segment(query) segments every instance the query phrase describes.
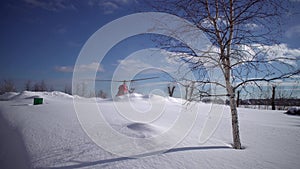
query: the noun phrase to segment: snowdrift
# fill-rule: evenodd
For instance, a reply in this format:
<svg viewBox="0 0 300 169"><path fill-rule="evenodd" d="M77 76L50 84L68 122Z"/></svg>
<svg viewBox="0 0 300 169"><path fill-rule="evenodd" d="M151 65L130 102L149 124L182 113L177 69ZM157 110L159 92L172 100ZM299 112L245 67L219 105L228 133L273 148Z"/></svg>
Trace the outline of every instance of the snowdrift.
<svg viewBox="0 0 300 169"><path fill-rule="evenodd" d="M69 95L61 92L30 92L26 91L19 93L7 93L0 96L0 146L1 150L0 157L0 168L129 168L164 168L168 169L185 168L276 168L298 168L300 164L299 158L300 154L300 116L289 116L279 111L273 111L246 109L239 109L240 126L242 143L245 148L244 150L235 150L231 148L231 124L229 108L225 106L223 116L216 129L207 142L200 144L199 140L201 129L205 126L206 119L213 118L210 112L212 104L196 103L200 108L192 128L176 146L158 153L146 153L140 158L121 157L111 153L100 147L90 138L81 126L74 108L73 99L81 100L87 113L91 104L96 102L107 122L113 130L127 137L142 139L155 138L163 134L173 127L174 123L178 118L180 110L185 106L184 100L153 95L144 96L139 94L134 94L105 100L95 98L87 99ZM115 108L114 103L126 104L134 106L139 110L146 110L153 105L151 101L164 102L166 106L165 111L158 119L150 123L133 122L121 116ZM32 105L34 97L44 97L44 105ZM165 138L166 143L173 140L180 132L178 127L178 131L173 132L169 137ZM124 151L133 151L120 144ZM187 125L192 121L186 121ZM138 144L135 146L144 146Z"/></svg>

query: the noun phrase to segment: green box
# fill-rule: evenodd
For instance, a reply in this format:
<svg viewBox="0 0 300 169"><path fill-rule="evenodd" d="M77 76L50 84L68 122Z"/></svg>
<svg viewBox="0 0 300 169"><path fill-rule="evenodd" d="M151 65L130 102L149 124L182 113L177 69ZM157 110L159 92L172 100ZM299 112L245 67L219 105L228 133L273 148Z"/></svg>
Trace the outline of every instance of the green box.
<svg viewBox="0 0 300 169"><path fill-rule="evenodd" d="M43 98L34 98L34 102L33 105L43 104Z"/></svg>

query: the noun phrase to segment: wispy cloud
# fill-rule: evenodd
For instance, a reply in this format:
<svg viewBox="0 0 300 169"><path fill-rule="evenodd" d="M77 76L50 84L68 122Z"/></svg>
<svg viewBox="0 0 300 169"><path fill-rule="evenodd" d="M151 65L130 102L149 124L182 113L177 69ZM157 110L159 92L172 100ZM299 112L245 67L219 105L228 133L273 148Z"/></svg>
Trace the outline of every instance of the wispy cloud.
<svg viewBox="0 0 300 169"><path fill-rule="evenodd" d="M92 62L94 63L86 64L78 65L76 71L81 72L88 72L97 70L95 71L99 72L104 72L104 69L102 65L98 65L100 64L96 62ZM67 73L71 73L74 72L74 66L56 66L55 68L54 66L55 71Z"/></svg>
<svg viewBox="0 0 300 169"><path fill-rule="evenodd" d="M289 38L295 37L296 36L300 37L300 25L296 25L296 26L291 27L285 32L285 36Z"/></svg>
<svg viewBox="0 0 300 169"><path fill-rule="evenodd" d="M253 30L261 27L260 26L260 25L253 23L248 23L244 25L246 26L245 27L251 30Z"/></svg>
<svg viewBox="0 0 300 169"><path fill-rule="evenodd" d="M101 8L104 14L111 14L118 10L127 5L130 5L134 3L137 3L137 0L89 0L88 3L89 6L94 7L94 6L99 7Z"/></svg>
<svg viewBox="0 0 300 169"><path fill-rule="evenodd" d="M23 0L24 2L32 7L37 8L39 8L50 11L59 11L68 9L75 10L76 10L76 8L72 3L72 1L68 0L53 0L49 1L41 0Z"/></svg>
<svg viewBox="0 0 300 169"><path fill-rule="evenodd" d="M61 34L60 35L67 33L68 31L67 27L64 25L60 24L58 25L54 28L54 32L57 34Z"/></svg>
<svg viewBox="0 0 300 169"><path fill-rule="evenodd" d="M99 5L103 7L105 15L106 14L111 14L112 13L119 8L120 8L117 4L110 1L106 2L104 2L100 4Z"/></svg>
<svg viewBox="0 0 300 169"><path fill-rule="evenodd" d="M82 46L84 44L80 42L71 41L71 40L65 43L70 47L74 47L77 48Z"/></svg>
<svg viewBox="0 0 300 169"><path fill-rule="evenodd" d="M56 11L69 10L77 10L75 2L72 0L23 0L27 5L33 8L39 8L44 10L58 12ZM87 5L91 7L95 7L100 8L103 12L105 14L110 14L116 12L116 11L121 9L126 6L128 6L134 4L138 2L137 0L90 0L86 1L79 1L80 5Z"/></svg>
<svg viewBox="0 0 300 169"><path fill-rule="evenodd" d="M54 68L56 70L54 71L67 73L73 72L74 68L75 67L69 66L57 66Z"/></svg>

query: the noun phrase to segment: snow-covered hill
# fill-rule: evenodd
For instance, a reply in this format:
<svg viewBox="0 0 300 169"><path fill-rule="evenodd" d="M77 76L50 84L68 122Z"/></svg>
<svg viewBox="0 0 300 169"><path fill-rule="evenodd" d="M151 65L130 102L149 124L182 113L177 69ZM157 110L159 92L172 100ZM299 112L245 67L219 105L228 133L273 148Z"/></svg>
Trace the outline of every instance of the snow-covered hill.
<svg viewBox="0 0 300 169"><path fill-rule="evenodd" d="M79 122L74 108L73 97L82 102L88 115L90 105L96 102L109 125L117 132L127 137L141 139L154 138L167 132L178 118L181 109L185 106L183 100L174 98L166 98L154 95L146 96L135 94L120 97L114 100L110 99L86 99L72 96L59 92L24 92L20 93L10 93L0 96L0 118L0 168L120 168L168 168L172 169L179 168L281 168L298 168L300 164L299 158L300 154L300 116L287 116L279 111L273 111L246 109L239 109L240 126L242 143L245 148L244 150L235 150L231 148L231 125L229 108L225 107L223 115L218 127L210 139L204 144L199 143L200 132L208 118L213 118L209 112L211 108L211 104L198 103L199 113L192 129L182 141L170 150L166 150L161 153L146 153L140 158L121 157L108 152L94 143L92 139L88 137ZM154 106L153 102L164 102L165 107L164 112L158 119L150 123L140 123L131 121L118 114L115 104L130 105L141 111L146 110ZM33 97L44 97L44 105L32 105ZM129 152L134 151L123 145L116 145ZM173 137L168 137L163 140L167 143L172 141ZM170 136L175 137L181 133L177 132L173 132ZM137 148L144 146L136 144ZM186 120L186 124L192 122Z"/></svg>

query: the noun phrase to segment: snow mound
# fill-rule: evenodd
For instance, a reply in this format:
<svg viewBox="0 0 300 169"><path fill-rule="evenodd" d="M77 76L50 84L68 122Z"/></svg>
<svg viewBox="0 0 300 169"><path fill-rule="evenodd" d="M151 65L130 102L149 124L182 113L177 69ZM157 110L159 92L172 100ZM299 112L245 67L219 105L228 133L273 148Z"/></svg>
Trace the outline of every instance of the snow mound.
<svg viewBox="0 0 300 169"><path fill-rule="evenodd" d="M67 98L71 99L74 97L71 95L67 94L63 92L58 91L55 91L51 92L43 92L42 95L45 96L56 97Z"/></svg>
<svg viewBox="0 0 300 169"><path fill-rule="evenodd" d="M130 93L132 94L121 95L123 96L118 96L114 98L114 101L127 101L131 100L129 101L142 100L150 100L148 99L154 100L158 100L156 101L162 100L166 100L166 98L162 96L156 95L154 94L144 95L137 93Z"/></svg>
<svg viewBox="0 0 300 169"><path fill-rule="evenodd" d="M285 113L285 114L292 115L300 115L300 108L294 107L292 108L291 108L286 112Z"/></svg>
<svg viewBox="0 0 300 169"><path fill-rule="evenodd" d="M148 98L155 100L166 100L166 98L162 96L158 95L151 94L147 96L150 97Z"/></svg>
<svg viewBox="0 0 300 169"><path fill-rule="evenodd" d="M168 97L168 101L172 102L173 103L184 103L188 101L180 98Z"/></svg>
<svg viewBox="0 0 300 169"><path fill-rule="evenodd" d="M41 93L42 92L34 92L28 91L24 91L20 93L19 94L12 98L10 98L14 100L21 99L31 99L36 97L40 97Z"/></svg>
<svg viewBox="0 0 300 169"><path fill-rule="evenodd" d="M145 97L141 94L137 93L130 93L132 94L127 94L119 96L116 96L114 100L117 101L122 101L135 100L139 100L144 98Z"/></svg>
<svg viewBox="0 0 300 169"><path fill-rule="evenodd" d="M11 100L14 99L12 100L23 99L31 99L39 97L45 97L52 98L50 97L63 98L72 98L74 97L70 95L62 92L57 91L49 92L38 92L28 91L24 91L20 93L11 94L10 96L6 96L7 99Z"/></svg>
<svg viewBox="0 0 300 169"><path fill-rule="evenodd" d="M132 93L128 95L129 97L134 98L139 98L143 97L143 95L138 93Z"/></svg>
<svg viewBox="0 0 300 169"><path fill-rule="evenodd" d="M0 101L10 100L14 97L20 93L14 92L7 92L2 95L0 95Z"/></svg>
<svg viewBox="0 0 300 169"><path fill-rule="evenodd" d="M151 124L143 123L130 123L126 125L125 126L121 131L121 133L125 134L131 137L140 138L147 138L154 137L160 134L163 130L159 127Z"/></svg>

